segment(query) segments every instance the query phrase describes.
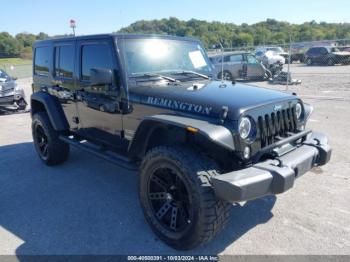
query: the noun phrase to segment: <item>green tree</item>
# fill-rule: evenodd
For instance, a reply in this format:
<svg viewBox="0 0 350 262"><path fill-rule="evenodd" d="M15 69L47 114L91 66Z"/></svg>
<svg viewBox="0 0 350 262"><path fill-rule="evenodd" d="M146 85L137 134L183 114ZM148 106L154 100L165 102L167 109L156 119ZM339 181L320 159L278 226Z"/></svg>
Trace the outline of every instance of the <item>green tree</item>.
<svg viewBox="0 0 350 262"><path fill-rule="evenodd" d="M17 39L12 36L8 33L7 32L3 32L1 33L0 34L0 56L5 57L11 56L15 57L19 56L21 48L21 47Z"/></svg>

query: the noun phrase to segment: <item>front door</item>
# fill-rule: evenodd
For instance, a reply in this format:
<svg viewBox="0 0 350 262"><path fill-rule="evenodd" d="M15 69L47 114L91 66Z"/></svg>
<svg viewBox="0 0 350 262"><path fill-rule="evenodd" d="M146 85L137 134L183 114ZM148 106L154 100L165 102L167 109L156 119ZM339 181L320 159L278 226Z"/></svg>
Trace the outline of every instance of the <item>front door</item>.
<svg viewBox="0 0 350 262"><path fill-rule="evenodd" d="M116 54L114 47L113 42L107 39L102 40L90 41L84 41L78 42L78 47L80 56L79 73L80 73L77 94L77 99L79 118L81 122L81 133L92 140L118 148L122 146L121 134L122 132L122 116L119 107L120 97L121 93L118 81L114 81L112 85L92 85L90 79L91 73L90 69L111 69L117 77L118 71L118 66Z"/></svg>
<svg viewBox="0 0 350 262"><path fill-rule="evenodd" d="M249 79L259 79L264 77L265 75L265 70L263 66L257 60L254 56L250 54L246 54L246 59L247 77Z"/></svg>

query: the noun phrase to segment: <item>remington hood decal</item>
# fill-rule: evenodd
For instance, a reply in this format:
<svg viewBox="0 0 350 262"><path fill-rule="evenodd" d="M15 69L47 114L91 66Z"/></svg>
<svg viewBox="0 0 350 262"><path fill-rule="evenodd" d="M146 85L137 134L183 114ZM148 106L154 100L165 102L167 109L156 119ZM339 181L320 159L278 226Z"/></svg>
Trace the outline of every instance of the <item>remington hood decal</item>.
<svg viewBox="0 0 350 262"><path fill-rule="evenodd" d="M166 98L158 98L149 96L146 103L152 105L164 107L172 109L185 111L194 112L206 115L210 115L211 110L212 112L212 107L208 106L199 105L199 104L188 103L180 101L168 99Z"/></svg>

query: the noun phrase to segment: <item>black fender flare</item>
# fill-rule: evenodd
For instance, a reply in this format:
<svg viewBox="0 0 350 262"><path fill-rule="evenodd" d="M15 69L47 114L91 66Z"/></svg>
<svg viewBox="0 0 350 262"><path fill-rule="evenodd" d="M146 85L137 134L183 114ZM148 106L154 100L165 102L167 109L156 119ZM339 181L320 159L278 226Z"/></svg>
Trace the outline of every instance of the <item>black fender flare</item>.
<svg viewBox="0 0 350 262"><path fill-rule="evenodd" d="M51 95L46 92L42 91L38 91L40 92L36 92L31 95L31 115L35 114L36 112L41 111L43 107L48 115L50 120L53 127L56 131L65 131L69 129L69 125L59 101L58 98Z"/></svg>
<svg viewBox="0 0 350 262"><path fill-rule="evenodd" d="M196 130L196 134L197 133L205 137L208 141L226 149L231 151L235 151L234 138L232 132L224 126L218 124L210 123L208 121L181 116L175 115L156 115L150 116L144 118L140 124L137 130L129 147L128 153L131 158L140 156L145 154L148 143L153 131L161 127L167 127L171 126L181 128L185 130L188 128L192 128Z"/></svg>

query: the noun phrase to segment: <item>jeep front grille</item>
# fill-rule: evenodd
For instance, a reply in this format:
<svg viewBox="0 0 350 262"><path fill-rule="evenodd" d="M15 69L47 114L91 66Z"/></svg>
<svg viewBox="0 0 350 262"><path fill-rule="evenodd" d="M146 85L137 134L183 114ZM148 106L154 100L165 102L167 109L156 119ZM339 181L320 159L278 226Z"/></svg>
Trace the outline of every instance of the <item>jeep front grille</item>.
<svg viewBox="0 0 350 262"><path fill-rule="evenodd" d="M258 128L260 135L261 148L265 147L274 143L297 132L297 121L295 111L295 107L291 108L285 109L261 116L258 117Z"/></svg>

